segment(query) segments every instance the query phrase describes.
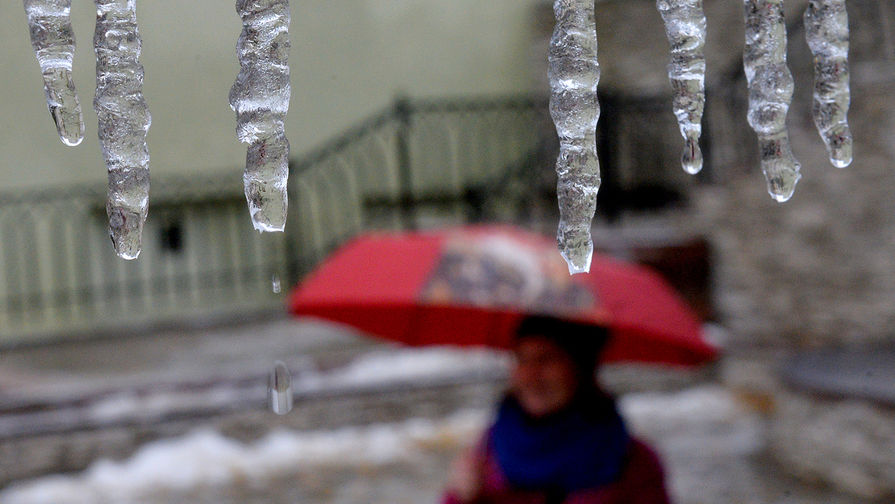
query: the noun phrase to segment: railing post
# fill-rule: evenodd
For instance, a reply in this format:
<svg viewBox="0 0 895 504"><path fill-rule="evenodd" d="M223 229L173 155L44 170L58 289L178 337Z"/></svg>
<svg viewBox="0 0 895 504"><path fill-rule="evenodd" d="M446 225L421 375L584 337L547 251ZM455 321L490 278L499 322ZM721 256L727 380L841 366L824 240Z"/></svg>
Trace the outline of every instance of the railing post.
<svg viewBox="0 0 895 504"><path fill-rule="evenodd" d="M621 187L618 181L618 172L615 158L618 135L622 134L618 129L619 118L617 114L617 102L614 95L606 94L601 94L599 98L601 109L601 115L597 135L597 149L599 153L601 176L601 180L598 203L599 209L604 217L611 223L616 223L621 213L620 200L623 196L621 194Z"/></svg>
<svg viewBox="0 0 895 504"><path fill-rule="evenodd" d="M396 99L394 107L395 116L398 122L397 133L397 151L399 194L399 209L403 227L407 230L416 230L416 221L414 213L412 179L412 169L409 149L412 107L410 100L402 96Z"/></svg>
<svg viewBox="0 0 895 504"><path fill-rule="evenodd" d="M717 181L716 175L713 171L712 146L712 136L713 128L711 128L712 118L712 109L714 105L714 97L713 93L706 91L703 118L704 127L699 141L703 155L703 167L697 175L699 181L703 183L712 183Z"/></svg>
<svg viewBox="0 0 895 504"><path fill-rule="evenodd" d="M296 208L298 191L295 189L288 195L291 199L291 220L287 218L287 223L291 223L288 227L285 238L286 259L285 263L286 271L286 286L296 286L304 272L299 262L302 252L300 245L299 237L300 227L296 222L298 215ZM295 179L298 175L292 160L290 160L288 166L288 171L290 178L287 190L296 187Z"/></svg>

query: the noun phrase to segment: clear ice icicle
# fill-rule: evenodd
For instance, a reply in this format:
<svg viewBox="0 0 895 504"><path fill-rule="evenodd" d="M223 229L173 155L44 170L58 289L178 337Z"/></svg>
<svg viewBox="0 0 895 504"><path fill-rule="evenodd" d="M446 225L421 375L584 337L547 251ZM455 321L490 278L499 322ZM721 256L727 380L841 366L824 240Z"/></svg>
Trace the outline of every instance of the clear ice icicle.
<svg viewBox="0 0 895 504"><path fill-rule="evenodd" d="M80 103L72 77L72 66L75 40L70 17L71 0L24 0L31 40L44 80L44 87L48 108L62 142L70 146L78 145L83 140L84 126Z"/></svg>
<svg viewBox="0 0 895 504"><path fill-rule="evenodd" d="M698 143L701 133L701 122L705 104L704 82L706 66L703 50L706 36L706 21L701 0L656 0L657 7L663 19L671 51L671 58L668 67L668 72L673 94L673 109L685 142L681 160L683 169L690 174L699 173L703 164L703 157Z"/></svg>
<svg viewBox="0 0 895 504"><path fill-rule="evenodd" d="M254 227L259 231L284 231L287 208L287 188L289 143L284 133L284 123L291 94L288 63L290 14L288 0L236 0L236 9L243 22L243 28L237 43L237 53L241 69L230 91L229 102L237 117L237 137L241 142L249 144L244 175L245 193Z"/></svg>
<svg viewBox="0 0 895 504"><path fill-rule="evenodd" d="M831 164L839 168L847 167L852 162L852 138L847 121L847 114L850 102L848 53L849 43L848 17L845 0L810 0L804 13L804 23L807 42L814 57L814 91L813 114L815 124L827 148Z"/></svg>
<svg viewBox="0 0 895 504"><path fill-rule="evenodd" d="M556 165L558 179L557 188L560 217L557 239L560 250L572 274L589 271L593 248L590 230L596 208L597 194L600 185L599 164L596 151L596 126L600 111L597 96L597 88L600 72L597 56L597 39L593 0L555 0L553 5L556 21L548 52L548 73L551 89L550 112L559 136L560 150Z"/></svg>
<svg viewBox="0 0 895 504"><path fill-rule="evenodd" d="M282 361L277 361L273 369L270 373L268 382L269 404L272 411L277 414L283 415L291 411L293 404L291 375L287 366Z"/></svg>
<svg viewBox="0 0 895 504"><path fill-rule="evenodd" d="M794 84L793 77L786 63L786 32L782 0L744 0L745 27L744 67L749 89L748 122L758 137L762 170L767 180L769 195L778 202L784 202L791 198L800 176L800 165L793 155L786 126L786 118L793 94Z"/></svg>
<svg viewBox="0 0 895 504"><path fill-rule="evenodd" d="M144 71L139 61L141 50L141 40L137 29L136 0L95 0L97 15L94 42L97 82L94 106L98 116L98 135L108 172L108 194L107 209L111 236L116 253L124 259L134 259L140 254L142 229L148 212L149 186L149 155L146 139L151 119L142 91Z"/></svg>

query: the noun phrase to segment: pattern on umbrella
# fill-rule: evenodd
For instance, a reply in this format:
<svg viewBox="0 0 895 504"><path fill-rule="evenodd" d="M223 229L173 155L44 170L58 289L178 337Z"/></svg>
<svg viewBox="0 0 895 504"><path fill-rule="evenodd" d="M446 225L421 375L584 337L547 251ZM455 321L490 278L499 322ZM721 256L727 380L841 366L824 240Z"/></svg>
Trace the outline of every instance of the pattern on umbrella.
<svg viewBox="0 0 895 504"><path fill-rule="evenodd" d="M420 301L429 304L462 304L481 307L522 308L529 312L551 314L575 314L594 309L596 304L594 295L589 289L573 281L566 271L565 266L552 251L539 247L520 246L520 240L499 235L482 237L475 237L460 233L447 239L440 258L420 294Z"/></svg>

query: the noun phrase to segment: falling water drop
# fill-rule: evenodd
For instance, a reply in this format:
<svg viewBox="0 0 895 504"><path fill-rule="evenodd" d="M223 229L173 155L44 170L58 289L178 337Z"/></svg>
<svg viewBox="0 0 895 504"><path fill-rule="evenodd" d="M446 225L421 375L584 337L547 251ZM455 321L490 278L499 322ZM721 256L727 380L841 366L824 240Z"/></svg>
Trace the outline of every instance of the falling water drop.
<svg viewBox="0 0 895 504"><path fill-rule="evenodd" d="M553 5L556 21L548 53L548 74L551 87L550 110L560 141L560 151L556 162L558 203L560 212L557 240L560 251L568 266L570 275L589 271L593 250L591 224L596 208L597 194L600 183L599 164L596 151L596 126L600 111L597 95L600 70L597 58L597 38L593 0L555 0Z"/></svg>
<svg viewBox="0 0 895 504"><path fill-rule="evenodd" d="M271 278L271 282L272 292L278 295L281 291L281 282L280 278L278 274L273 274Z"/></svg>
<svg viewBox="0 0 895 504"><path fill-rule="evenodd" d="M24 7L27 15L32 45L43 75L45 92L48 108L57 128L61 141L67 146L76 146L82 142L84 134L84 124L80 103L72 77L72 68L75 40L70 18L71 0L24 0Z"/></svg>
<svg viewBox="0 0 895 504"><path fill-rule="evenodd" d="M282 361L277 361L269 376L268 386L269 404L272 411L279 415L284 415L290 412L293 406L292 389L292 379L288 368Z"/></svg>
<svg viewBox="0 0 895 504"><path fill-rule="evenodd" d="M744 0L745 26L744 68L749 88L749 99L748 122L758 137L761 166L767 181L768 192L775 201L784 202L790 199L800 178L800 165L793 155L786 125L786 118L792 98L794 86L793 77L786 63L786 33L782 0Z"/></svg>

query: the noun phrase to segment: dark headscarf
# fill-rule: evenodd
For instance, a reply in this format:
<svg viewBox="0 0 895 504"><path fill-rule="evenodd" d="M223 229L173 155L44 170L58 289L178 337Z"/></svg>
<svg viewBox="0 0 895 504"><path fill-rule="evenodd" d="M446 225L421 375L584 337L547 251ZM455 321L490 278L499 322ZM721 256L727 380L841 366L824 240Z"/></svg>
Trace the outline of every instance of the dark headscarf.
<svg viewBox="0 0 895 504"><path fill-rule="evenodd" d="M534 336L542 337L555 343L569 355L574 363L579 380L584 387L589 387L594 384L594 376L597 369L600 355L608 340L609 334L605 328L581 322L567 320L545 315L534 315L526 317L522 320L515 333L517 341L522 338Z"/></svg>

